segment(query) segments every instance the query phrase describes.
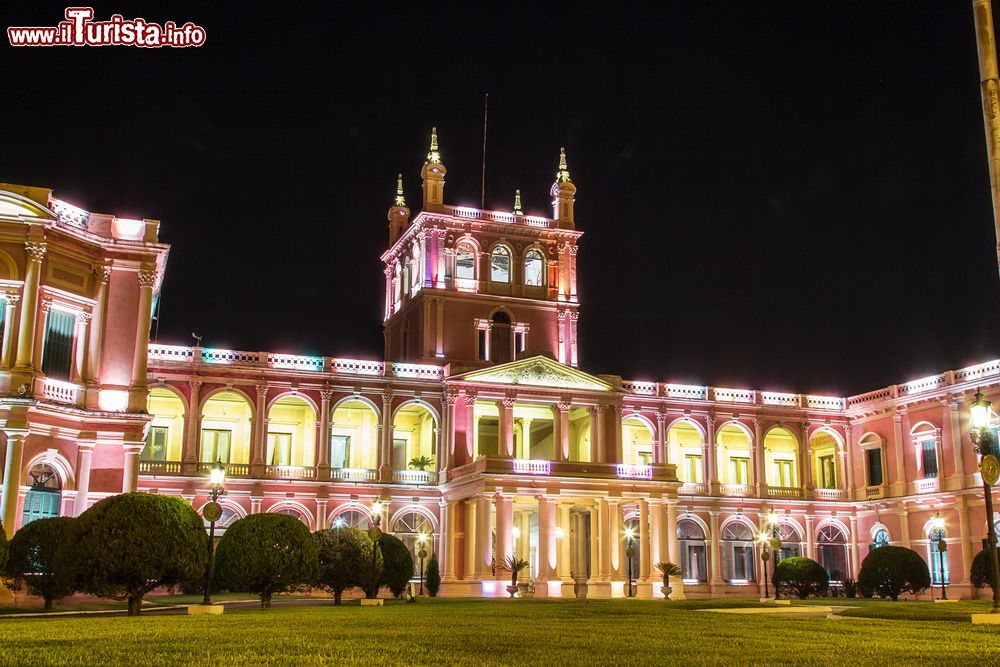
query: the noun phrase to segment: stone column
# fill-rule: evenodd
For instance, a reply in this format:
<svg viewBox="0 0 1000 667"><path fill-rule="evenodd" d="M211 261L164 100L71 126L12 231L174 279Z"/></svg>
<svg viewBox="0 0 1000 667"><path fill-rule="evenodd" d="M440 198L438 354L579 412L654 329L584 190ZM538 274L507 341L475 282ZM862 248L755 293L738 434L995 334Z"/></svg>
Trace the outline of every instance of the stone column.
<svg viewBox="0 0 1000 667"><path fill-rule="evenodd" d="M649 506L646 499L639 499L638 503L639 511L639 531L640 549L639 580L642 582L649 582L651 575L651 534L650 527Z"/></svg>
<svg viewBox="0 0 1000 667"><path fill-rule="evenodd" d="M16 360L14 370L23 373L29 373L33 370L36 361L33 356L37 314L41 265L46 252L46 242L25 242L25 250L27 259L24 284L22 294L23 302L18 334ZM23 383L22 377L17 380Z"/></svg>
<svg viewBox="0 0 1000 667"><path fill-rule="evenodd" d="M805 492L803 497L811 497L812 493L815 488L813 476L813 469L812 450L809 437L810 422L805 421L801 424L800 469L799 485Z"/></svg>
<svg viewBox="0 0 1000 667"><path fill-rule="evenodd" d="M392 445L393 433L392 406L393 392L390 387L383 390L382 413L382 423L378 462L378 472L379 480L384 483L392 483Z"/></svg>
<svg viewBox="0 0 1000 667"><path fill-rule="evenodd" d="M445 443L443 449L443 456L439 463L439 469L443 472L455 466L456 429L457 425L456 412L456 403L458 399L458 391L449 387L443 396L446 419Z"/></svg>
<svg viewBox="0 0 1000 667"><path fill-rule="evenodd" d="M495 503L496 565L498 569L514 554L513 544L512 497L497 492L494 498Z"/></svg>
<svg viewBox="0 0 1000 667"><path fill-rule="evenodd" d="M251 453L252 475L259 478L262 474L265 462L267 427L266 406L266 398L269 388L266 384L256 385L256 402L251 440Z"/></svg>
<svg viewBox="0 0 1000 667"><path fill-rule="evenodd" d="M950 439L955 469L954 476L958 481L954 484L954 488L961 488L964 481L965 472L963 456L963 438L960 415L961 404L956 396L952 396L950 402L946 404L945 412L950 424ZM967 573L970 568L966 568Z"/></svg>
<svg viewBox="0 0 1000 667"><path fill-rule="evenodd" d="M709 511L710 521L711 542L710 567L710 587L713 595L720 592L725 583L722 577L722 559L720 541L720 535L719 512L715 511Z"/></svg>
<svg viewBox="0 0 1000 667"><path fill-rule="evenodd" d="M492 576L489 570L490 561L493 555L491 546L492 508L489 496L479 496L476 501L477 505L475 515L475 539L476 545L473 569L474 578L480 580L488 575Z"/></svg>
<svg viewBox="0 0 1000 667"><path fill-rule="evenodd" d="M665 421L666 416L664 412L658 411L656 415L656 433L653 451L653 463L658 464L668 462L668 455L666 450Z"/></svg>
<svg viewBox="0 0 1000 667"><path fill-rule="evenodd" d="M854 578L858 575L860 568L858 533L858 523L856 515L849 516L851 536L850 534L850 553L851 561L849 565L850 577Z"/></svg>
<svg viewBox="0 0 1000 667"><path fill-rule="evenodd" d="M95 445L94 442L77 442L77 461L76 478L77 492L74 505L74 516L78 516L84 512L88 506L88 502L91 466L93 450Z"/></svg>
<svg viewBox="0 0 1000 667"><path fill-rule="evenodd" d="M438 546L436 550L439 556L442 580L447 582L454 581L457 577L457 550L459 538L463 536L458 524L457 506L460 501L452 500L441 500L439 504L441 511L441 534L438 541Z"/></svg>
<svg viewBox="0 0 1000 667"><path fill-rule="evenodd" d="M610 549L610 564L612 578L621 578L624 565L624 545L622 523L622 515L618 498L608 498L608 538Z"/></svg>
<svg viewBox="0 0 1000 667"><path fill-rule="evenodd" d="M895 470L894 479L889 485L890 492L892 496L901 495L906 486L905 469L903 451L902 414L897 413L892 415L893 423L893 440L892 444L895 460Z"/></svg>
<svg viewBox="0 0 1000 667"><path fill-rule="evenodd" d="M520 427L521 434L520 439L520 449L517 453L517 458L527 459L531 459L531 431L532 419L527 417L521 418Z"/></svg>
<svg viewBox="0 0 1000 667"><path fill-rule="evenodd" d="M910 533L908 519L909 512L905 508L896 512L899 518L900 528L900 546L907 548L911 548Z"/></svg>
<svg viewBox="0 0 1000 667"><path fill-rule="evenodd" d="M477 524L478 498L473 497L463 501L465 506L465 553L463 573L463 579L470 580L476 579L477 571L481 575L481 568L478 547Z"/></svg>
<svg viewBox="0 0 1000 667"><path fill-rule="evenodd" d="M595 405L592 415L592 440L591 444L592 452L592 461L602 463L607 462L607 452L605 438L606 414L606 405Z"/></svg>
<svg viewBox="0 0 1000 667"><path fill-rule="evenodd" d="M85 373L85 380L96 383L100 380L102 364L103 343L106 319L108 285L111 273L111 266L103 265L96 268L94 273L97 284L96 302L92 309L93 318L89 330L87 364L88 368ZM91 394L97 393L92 391L88 395L88 408L92 400L96 406L96 397L91 398Z"/></svg>
<svg viewBox="0 0 1000 667"><path fill-rule="evenodd" d="M250 510L250 514L257 514L261 513L263 496L250 496L251 503Z"/></svg>
<svg viewBox="0 0 1000 667"><path fill-rule="evenodd" d="M814 519L813 515L805 515L806 547L806 557L815 560L815 542Z"/></svg>
<svg viewBox="0 0 1000 667"><path fill-rule="evenodd" d="M464 407L466 422L466 462L473 462L477 449L477 444L475 440L477 435L476 426L475 404L477 397L477 392L473 390L465 390Z"/></svg>
<svg viewBox="0 0 1000 667"><path fill-rule="evenodd" d="M152 312L153 289L156 281L156 272L152 270L140 270L137 274L139 286L138 316L134 349L131 379L129 390L128 409L132 411L140 412L146 409L148 389L147 384L147 368L149 337Z"/></svg>
<svg viewBox="0 0 1000 667"><path fill-rule="evenodd" d="M140 454L145 445L144 441L140 439L130 442L124 442L122 493L136 492L138 490L137 486L139 470L139 460Z"/></svg>
<svg viewBox="0 0 1000 667"><path fill-rule="evenodd" d="M7 442L4 472L2 487L2 496L0 496L0 517L8 539L12 537L16 531L18 499L20 490L23 460L23 452L27 431L6 430Z"/></svg>
<svg viewBox="0 0 1000 667"><path fill-rule="evenodd" d="M681 564L677 532L677 501L669 498L666 503L666 559L680 567ZM671 579L671 586L673 590L670 596L672 600L686 600L683 578L679 576ZM664 560L661 556L660 560Z"/></svg>
<svg viewBox="0 0 1000 667"><path fill-rule="evenodd" d="M530 512L522 510L516 513L519 531L519 535L515 550L518 557L530 562Z"/></svg>
<svg viewBox="0 0 1000 667"><path fill-rule="evenodd" d="M960 583L965 586L970 585L970 576L974 554L977 552L973 550L970 538L970 532L968 510L967 504L962 496L958 496L955 500L954 506L958 515L959 523L959 531L963 558L962 579Z"/></svg>
<svg viewBox="0 0 1000 667"><path fill-rule="evenodd" d="M850 423L844 424L845 441L844 452L842 453L844 472L845 487L847 490L847 496L848 500L853 500L855 496L854 485L854 475L853 452L855 448L852 433L852 427Z"/></svg>
<svg viewBox="0 0 1000 667"><path fill-rule="evenodd" d="M706 417L706 443L703 444L703 455L706 472L705 480L708 493L717 495L719 492L719 483L717 467L715 424L716 420L714 414L708 414Z"/></svg>
<svg viewBox="0 0 1000 667"><path fill-rule="evenodd" d="M186 474L193 474L198 464L199 454L201 416L200 395L201 381L189 381L190 395L188 412L185 416L186 420L186 430L184 434L183 459Z"/></svg>
<svg viewBox="0 0 1000 667"><path fill-rule="evenodd" d="M609 436L613 461L613 463L623 463L622 432L622 425L621 406L612 404L608 410L610 416L611 426L611 430Z"/></svg>
<svg viewBox="0 0 1000 667"><path fill-rule="evenodd" d="M316 498L316 526L315 530L322 530L326 529L328 498Z"/></svg>
<svg viewBox="0 0 1000 667"><path fill-rule="evenodd" d="M609 502L604 498L598 498L597 516L598 518L598 530L597 532L600 545L599 579L602 581L610 581L612 572L611 553L614 538L611 534Z"/></svg>
<svg viewBox="0 0 1000 667"><path fill-rule="evenodd" d="M331 419L330 410L330 402L333 392L332 388L326 387L322 387L320 391L321 400L320 405L320 426L316 457L317 465L318 479L329 479L330 463L329 459L330 453L330 423Z"/></svg>
<svg viewBox="0 0 1000 667"><path fill-rule="evenodd" d="M753 483L757 497L765 497L767 488L766 471L766 465L763 438L763 425L761 419L753 418L754 436L754 440L752 450L753 472Z"/></svg>
<svg viewBox="0 0 1000 667"><path fill-rule="evenodd" d="M36 336L33 347L32 358L37 372L41 372L43 361L44 343L46 334L48 317L52 304L52 300L47 298L42 300L40 305L36 332Z"/></svg>
<svg viewBox="0 0 1000 667"><path fill-rule="evenodd" d="M16 294L7 294L5 298L5 316L3 328L3 333L2 354L0 354L0 367L7 369L11 368L13 362L15 329L14 324L16 316L17 304L21 297Z"/></svg>
<svg viewBox="0 0 1000 667"><path fill-rule="evenodd" d="M497 402L500 414L499 425L499 441L498 452L500 456L507 457L514 457L514 407L516 400L514 395L509 394Z"/></svg>
<svg viewBox="0 0 1000 667"><path fill-rule="evenodd" d="M563 397L557 405L559 425L558 430L559 435L558 448L556 459L560 461L567 461L571 460L570 443L569 412L571 408L571 399L568 397ZM564 526L564 531L568 528Z"/></svg>
<svg viewBox="0 0 1000 667"><path fill-rule="evenodd" d="M598 512L599 505L595 502L589 511L590 541L588 547L590 551L590 569L587 575L589 580L596 581L599 577L599 571L601 559L601 548L599 519Z"/></svg>
<svg viewBox="0 0 1000 667"><path fill-rule="evenodd" d="M558 504L558 527L562 529L563 538L557 541L558 556L557 561L557 573L560 579L565 582L571 581L570 571L570 516L571 504L564 502Z"/></svg>
<svg viewBox="0 0 1000 667"><path fill-rule="evenodd" d="M538 554L539 568L537 582L544 583L555 575L557 544L555 525L556 521L555 506L552 500L544 496L538 496L537 500L538 506L538 524L539 528L538 547Z"/></svg>
<svg viewBox="0 0 1000 667"><path fill-rule="evenodd" d="M75 381L83 384L87 383L88 379L86 375L88 367L88 335L89 323L92 317L91 313L79 312L76 316L75 349L75 365L73 371L73 377Z"/></svg>

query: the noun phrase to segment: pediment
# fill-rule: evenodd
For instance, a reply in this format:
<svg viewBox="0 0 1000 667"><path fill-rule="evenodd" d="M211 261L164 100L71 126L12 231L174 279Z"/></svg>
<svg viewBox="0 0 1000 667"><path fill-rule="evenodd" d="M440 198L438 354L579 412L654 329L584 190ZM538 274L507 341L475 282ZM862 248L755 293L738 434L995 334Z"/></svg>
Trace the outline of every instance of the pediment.
<svg viewBox="0 0 1000 667"><path fill-rule="evenodd" d="M596 377L542 356L538 356L470 372L451 378L467 382L517 385L593 391L613 391L613 386Z"/></svg>
<svg viewBox="0 0 1000 667"><path fill-rule="evenodd" d="M26 197L7 191L0 190L0 216L7 217L32 217L48 219L53 219L52 212Z"/></svg>

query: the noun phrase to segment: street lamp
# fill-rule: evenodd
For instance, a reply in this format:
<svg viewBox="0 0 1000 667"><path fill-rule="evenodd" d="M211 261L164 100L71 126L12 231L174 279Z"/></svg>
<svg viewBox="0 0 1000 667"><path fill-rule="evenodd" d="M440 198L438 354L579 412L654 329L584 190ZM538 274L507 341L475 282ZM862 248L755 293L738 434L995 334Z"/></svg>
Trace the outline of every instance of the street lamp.
<svg viewBox="0 0 1000 667"><path fill-rule="evenodd" d="M625 530L625 535L627 542L626 554L627 558L627 566L628 586L627 597L634 597L632 583L633 579L632 560L635 554L633 543L635 535L633 528L627 527Z"/></svg>
<svg viewBox="0 0 1000 667"><path fill-rule="evenodd" d="M764 598L769 598L768 585L768 575L767 564L770 557L768 549L770 541L770 537L766 531L761 531L759 535L759 540L761 547L761 552L760 557L762 561L762 566L764 577Z"/></svg>
<svg viewBox="0 0 1000 667"><path fill-rule="evenodd" d="M992 486L1000 476L1000 463L996 455L997 444L990 429L993 413L990 401L986 400L981 392L977 390L976 396L970 407L972 425L971 436L976 453L980 455L980 469L983 482L987 518L988 544L992 573L993 603L991 613L1000 613L1000 567L997 556L997 538L994 521L992 494Z"/></svg>
<svg viewBox="0 0 1000 667"><path fill-rule="evenodd" d="M418 551L420 575L420 595L423 596L424 566L424 560L427 555L426 549L427 535L426 533L421 532L418 536L419 551Z"/></svg>
<svg viewBox="0 0 1000 667"><path fill-rule="evenodd" d="M761 532L760 537L762 548L761 558L763 562L763 566L765 579L765 597L767 597L767 563L769 559L772 564L772 574L775 570L777 563L777 556L781 547L781 541L779 535L778 515L771 507L767 514L767 524L765 530ZM775 599L780 598L780 593L777 582L772 575L772 582L775 589ZM770 552L767 551L770 546Z"/></svg>
<svg viewBox="0 0 1000 667"><path fill-rule="evenodd" d="M207 545L208 559L203 590L203 605L211 605L211 586L214 573L214 539L215 523L222 517L222 509L217 501L219 496L224 492L225 468L221 461L217 461L210 469L210 493L211 501L202 508L202 516L209 521L209 529Z"/></svg>
<svg viewBox="0 0 1000 667"><path fill-rule="evenodd" d="M379 542L382 536L382 532L379 527L381 518L382 503L377 499L372 502L373 525L368 529L368 534L372 542L372 553L370 583L368 594L369 599L377 597L376 570L376 564L377 550L379 546Z"/></svg>
<svg viewBox="0 0 1000 667"><path fill-rule="evenodd" d="M944 554L947 550L947 545L945 539L944 524L944 520L939 511L937 515L932 521L932 530L937 531L938 539L938 549L939 569L941 580L942 595L941 600L947 600L946 585L946 575L943 562Z"/></svg>

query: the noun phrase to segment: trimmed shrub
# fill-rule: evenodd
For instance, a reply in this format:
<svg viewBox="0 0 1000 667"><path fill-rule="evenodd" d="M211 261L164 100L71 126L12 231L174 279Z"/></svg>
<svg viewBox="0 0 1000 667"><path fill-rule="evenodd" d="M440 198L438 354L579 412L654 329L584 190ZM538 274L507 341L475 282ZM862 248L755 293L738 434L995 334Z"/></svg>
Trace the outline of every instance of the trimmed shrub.
<svg viewBox="0 0 1000 667"><path fill-rule="evenodd" d="M394 597L400 597L406 589L408 584L414 573L414 567L412 555L404 543L398 538L389 534L384 534L379 542L383 561L381 573L379 580L379 587L387 587Z"/></svg>
<svg viewBox="0 0 1000 667"><path fill-rule="evenodd" d="M852 599L857 597L858 589L857 579L849 578L843 578L842 583L845 596Z"/></svg>
<svg viewBox="0 0 1000 667"><path fill-rule="evenodd" d="M262 609L270 608L272 594L315 580L318 572L318 549L317 542L304 524L294 517L283 514L255 514L236 521L227 528L216 549L215 576L220 587L233 591L246 591L259 595Z"/></svg>
<svg viewBox="0 0 1000 667"><path fill-rule="evenodd" d="M425 576L425 585L430 597L436 597L440 588L441 580L438 561L436 557L436 553L432 552L426 567Z"/></svg>
<svg viewBox="0 0 1000 667"><path fill-rule="evenodd" d="M0 566L6 563L8 555L8 542L4 528L1 520L0 522Z"/></svg>
<svg viewBox="0 0 1000 667"><path fill-rule="evenodd" d="M57 567L56 557L66 538L69 529L74 519L67 517L55 517L35 520L23 526L14 536L9 544L9 553L3 572L5 580L16 590L24 587L32 594L44 598L44 611L51 611L54 600L70 594L74 591L72 573L63 567Z"/></svg>
<svg viewBox="0 0 1000 667"><path fill-rule="evenodd" d="M829 577L826 571L818 562L806 557L789 557L780 561L773 572L776 585L794 593L801 599L805 599L812 595L819 596L827 590L829 585Z"/></svg>
<svg viewBox="0 0 1000 667"><path fill-rule="evenodd" d="M975 557L972 564L970 580L972 584L977 588L992 587L992 565L987 548L983 549ZM1000 556L1000 549L998 549L998 556Z"/></svg>
<svg viewBox="0 0 1000 667"><path fill-rule="evenodd" d="M334 594L335 604L340 604L343 592L355 587L362 588L368 584L371 576L371 564L373 543L365 531L355 528L342 527L317 531L314 535L318 548L318 575L315 584ZM380 569L379 554L377 554L376 568Z"/></svg>
<svg viewBox="0 0 1000 667"><path fill-rule="evenodd" d="M189 504L179 498L145 493L128 493L102 499L69 524L64 547L57 552L55 568L73 574L74 589L98 596L128 601L128 615L139 614L144 595L155 588L202 576L207 564L207 538L201 517Z"/></svg>
<svg viewBox="0 0 1000 667"><path fill-rule="evenodd" d="M930 574L927 564L920 555L911 549L895 546L884 546L872 550L863 561L859 575L859 584L865 597L870 597L869 593L897 601L900 594L909 592L916 594L931 586Z"/></svg>

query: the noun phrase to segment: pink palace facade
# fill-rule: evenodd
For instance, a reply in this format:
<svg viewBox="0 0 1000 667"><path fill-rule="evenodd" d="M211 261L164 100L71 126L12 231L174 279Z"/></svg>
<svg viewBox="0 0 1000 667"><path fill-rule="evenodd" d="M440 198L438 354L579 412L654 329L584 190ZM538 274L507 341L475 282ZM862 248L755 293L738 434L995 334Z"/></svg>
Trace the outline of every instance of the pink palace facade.
<svg viewBox="0 0 1000 667"><path fill-rule="evenodd" d="M422 173L423 207L412 216L400 188L388 214L389 246L383 254L385 285L385 361L149 344L150 321L170 248L158 241L159 222L91 213L59 200L48 189L0 184L0 444L4 457L0 518L8 534L39 516L77 515L102 497L134 490L182 497L199 510L208 500L207 468L218 459L227 464L223 525L251 513L280 512L296 516L313 530L342 525L369 526L375 499L381 500L381 526L412 545L426 531L439 558L445 595L502 595L507 574L495 566L512 554L528 559L536 596L572 596L574 580L587 581L590 597L623 596L627 570L625 529L636 534L633 568L639 597L653 596L660 584L652 564L666 559L683 565L683 585L675 585L673 597L760 596L763 588L757 536L775 513L782 557L807 554L839 578L856 577L861 559L884 543L911 547L928 560L936 583L943 577L931 525L938 513L945 520L945 572L952 597L980 595L968 584L971 562L987 532L981 481L969 434L969 403L977 388L1000 404L1000 360L847 397L800 395L743 388L683 385L587 374L578 353L577 230L574 213L575 191L563 154L552 189L552 217L482 210L444 204L445 168L434 136Z"/></svg>

